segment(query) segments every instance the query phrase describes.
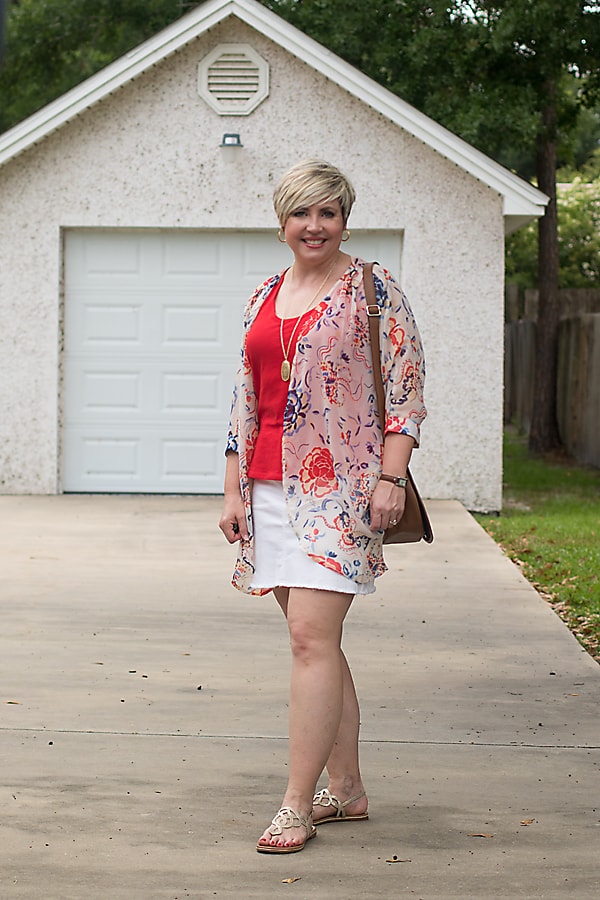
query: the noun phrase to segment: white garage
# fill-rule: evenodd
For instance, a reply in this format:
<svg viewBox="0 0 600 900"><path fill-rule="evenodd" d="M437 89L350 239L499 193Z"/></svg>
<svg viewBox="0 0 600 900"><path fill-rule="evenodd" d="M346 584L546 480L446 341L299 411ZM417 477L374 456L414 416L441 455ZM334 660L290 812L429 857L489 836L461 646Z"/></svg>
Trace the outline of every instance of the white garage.
<svg viewBox="0 0 600 900"><path fill-rule="evenodd" d="M246 298L261 280L289 263L290 252L269 233L87 229L66 231L64 244L65 274L64 422L63 429L62 482L64 491L99 492L219 493L223 488L224 446L234 372L239 358L242 310ZM386 260L400 268L400 235L359 234L353 239L370 258Z"/></svg>
<svg viewBox="0 0 600 900"><path fill-rule="evenodd" d="M0 137L0 491L7 493L108 492L221 492L224 463L223 450L233 376L238 359L241 309L257 283L289 261L286 247L278 243L271 192L284 171L303 157L321 157L341 167L353 181L358 197L350 218L349 252L377 259L399 277L415 312L426 350L428 416L412 468L425 497L460 499L469 509L499 510L502 484L503 302L504 234L544 212L545 196L326 50L255 0L206 0L168 27Z"/></svg>

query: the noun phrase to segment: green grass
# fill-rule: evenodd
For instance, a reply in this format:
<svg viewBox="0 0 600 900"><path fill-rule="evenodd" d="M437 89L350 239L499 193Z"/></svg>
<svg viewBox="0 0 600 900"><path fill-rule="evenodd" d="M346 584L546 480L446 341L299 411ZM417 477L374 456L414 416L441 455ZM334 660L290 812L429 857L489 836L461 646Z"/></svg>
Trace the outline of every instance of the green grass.
<svg viewBox="0 0 600 900"><path fill-rule="evenodd" d="M552 605L590 654L600 661L600 470L578 465L569 460L554 456L543 459L529 454L525 438L509 427L505 433L504 452L504 507L501 517L477 515L477 519L491 536L499 543L510 558L520 566L525 576Z"/></svg>

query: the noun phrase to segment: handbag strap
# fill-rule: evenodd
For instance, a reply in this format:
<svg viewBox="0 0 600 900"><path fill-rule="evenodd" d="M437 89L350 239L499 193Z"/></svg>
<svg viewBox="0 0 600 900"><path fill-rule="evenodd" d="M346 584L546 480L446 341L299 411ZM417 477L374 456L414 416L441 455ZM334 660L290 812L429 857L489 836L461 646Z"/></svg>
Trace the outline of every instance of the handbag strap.
<svg viewBox="0 0 600 900"><path fill-rule="evenodd" d="M382 378L380 356L380 337L379 328L381 311L376 299L373 272L373 262L369 262L364 265L363 272L363 282L367 306L367 313L369 324L369 333L371 345L375 389L380 420L383 435L385 433L386 413L385 395Z"/></svg>
<svg viewBox="0 0 600 900"><path fill-rule="evenodd" d="M385 395L381 370L380 349L380 334L379 330L381 310L376 298L373 274L373 261L363 265L363 283L366 300L372 356L374 377L374 383L381 424L382 436L385 435L386 414ZM422 537L428 543L432 543L434 538L428 515L409 468L407 472L408 483L407 488L407 502L413 496L419 511L423 533Z"/></svg>

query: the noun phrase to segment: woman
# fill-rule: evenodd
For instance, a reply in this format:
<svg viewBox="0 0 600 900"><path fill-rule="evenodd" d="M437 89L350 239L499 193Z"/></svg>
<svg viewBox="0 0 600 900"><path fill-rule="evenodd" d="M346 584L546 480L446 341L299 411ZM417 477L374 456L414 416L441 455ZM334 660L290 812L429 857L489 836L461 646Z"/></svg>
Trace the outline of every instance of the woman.
<svg viewBox="0 0 600 900"><path fill-rule="evenodd" d="M282 806L257 843L258 852L285 853L301 851L322 823L368 819L368 802L358 764L359 709L352 676L341 646L343 623L355 594L373 593L375 578L383 573L382 532L402 515L405 499L403 479L424 418L423 391L424 367L420 337L410 308L397 283L385 269L375 265L376 295L381 308L381 363L386 391L387 420L384 440L377 413L363 280L363 261L340 251L355 194L349 180L335 167L321 160L306 160L289 169L274 192L274 206L280 225L279 237L293 251L294 265L262 283L248 302L244 317L242 360L234 392L220 527L230 543L241 541L232 584L248 593L262 595L272 590L288 624L292 656L289 746L289 779ZM314 794L324 767L328 774L328 787Z"/></svg>

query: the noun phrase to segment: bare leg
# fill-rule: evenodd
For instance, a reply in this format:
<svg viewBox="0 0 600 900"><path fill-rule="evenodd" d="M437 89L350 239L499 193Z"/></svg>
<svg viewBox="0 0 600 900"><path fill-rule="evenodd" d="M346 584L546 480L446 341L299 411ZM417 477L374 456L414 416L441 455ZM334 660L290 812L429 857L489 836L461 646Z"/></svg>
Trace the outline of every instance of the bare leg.
<svg viewBox="0 0 600 900"><path fill-rule="evenodd" d="M362 793L364 788L360 773L358 744L360 725L360 712L354 682L344 653L340 650L342 660L343 682L343 703L341 720L332 750L326 764L329 777L328 784L329 791L343 802ZM348 815L358 815L367 811L369 799L365 796L350 804L345 808ZM279 588L274 592L286 618L289 589ZM318 805L313 811L314 823L330 814L331 810Z"/></svg>
<svg viewBox="0 0 600 900"><path fill-rule="evenodd" d="M332 750L326 764L329 779L328 786L330 792L343 802L364 792L364 786L360 775L358 743L360 724L360 712L353 679L345 656L340 649L343 675L343 707L341 720ZM345 807L347 815L357 815L366 812L368 805L368 797L364 796ZM314 817L315 822L331 813L331 809L315 806Z"/></svg>
<svg viewBox="0 0 600 900"><path fill-rule="evenodd" d="M282 806L289 806L303 816L308 816L312 810L312 801L317 782L331 753L342 717L344 689L344 659L340 650L343 622L353 598L351 594L299 588L293 588L287 593L280 591L275 593L287 617L292 653L292 670L290 696L289 779ZM307 838L305 828L288 829L283 835L273 836L266 830L259 843L288 846L301 843Z"/></svg>

